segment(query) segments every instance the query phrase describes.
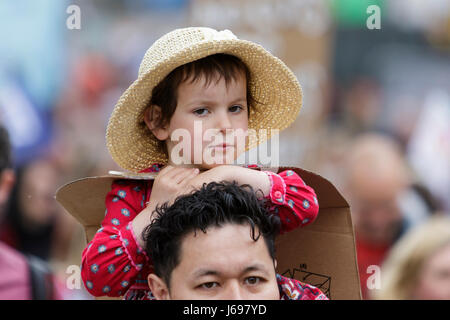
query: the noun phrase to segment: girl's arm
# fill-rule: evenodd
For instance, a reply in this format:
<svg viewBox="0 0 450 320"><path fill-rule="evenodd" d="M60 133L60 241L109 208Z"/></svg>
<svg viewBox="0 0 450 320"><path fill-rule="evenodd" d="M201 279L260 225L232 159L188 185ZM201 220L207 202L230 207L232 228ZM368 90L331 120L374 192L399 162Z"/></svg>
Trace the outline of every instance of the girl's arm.
<svg viewBox="0 0 450 320"><path fill-rule="evenodd" d="M268 171L259 171L243 167L228 165L223 165L206 171L191 180L191 185L196 189L206 182L227 180L225 181L235 181L239 184L249 184L256 190L261 190L265 198L270 201L270 211L280 216L282 224L282 233L293 230L297 227L304 226L314 221L317 216L319 208L317 198L313 189L305 184L299 175L292 170L287 170L278 174Z"/></svg>
<svg viewBox="0 0 450 320"><path fill-rule="evenodd" d="M187 193L194 189L200 188L204 183L226 181L235 181L239 184L249 184L256 190L260 190L266 198L272 202L271 210L280 216L282 224L282 232L289 231L297 227L310 223L316 218L318 211L317 200L313 189L305 185L302 179L294 172L289 170L278 174L231 165L222 165L199 173L192 169L167 166L158 175L154 183L149 205L133 220L132 227L135 234L140 236L136 239L140 246L144 247L144 241L140 235L144 229L151 221L153 211L158 204L173 200L179 195Z"/></svg>
<svg viewBox="0 0 450 320"><path fill-rule="evenodd" d="M110 191L106 197L106 208L105 217L100 228L92 240L82 253L82 269L81 273L84 284L91 295L98 296L122 296L132 284L136 283L138 278L146 279L146 275L148 267L148 259L145 253L136 241L136 237L131 228L131 222L138 212L145 206L146 188L145 182L131 182L122 180L114 182Z"/></svg>
<svg viewBox="0 0 450 320"><path fill-rule="evenodd" d="M143 230L150 224L153 218L154 211L158 205L160 205L166 202L170 202L178 195L183 193L191 179L199 174L199 170L194 168L175 167L169 165L160 171L155 180L152 187L152 190L148 204L145 204L145 209L140 212L133 220L130 226L136 236L136 243L143 248L145 247L145 243L142 237Z"/></svg>
<svg viewBox="0 0 450 320"><path fill-rule="evenodd" d="M277 174L268 171L264 171L268 176L271 182L270 194L266 198L271 202L270 210L280 217L282 225L281 233L290 231L298 227L302 227L311 223L316 219L319 211L319 204L314 189L307 185L295 171L291 170L286 170Z"/></svg>

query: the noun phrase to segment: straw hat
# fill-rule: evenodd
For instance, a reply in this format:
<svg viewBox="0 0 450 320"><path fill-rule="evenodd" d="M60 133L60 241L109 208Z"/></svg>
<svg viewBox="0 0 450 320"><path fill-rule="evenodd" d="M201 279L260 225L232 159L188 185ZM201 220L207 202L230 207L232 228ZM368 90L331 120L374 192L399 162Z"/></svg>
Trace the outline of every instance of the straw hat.
<svg viewBox="0 0 450 320"><path fill-rule="evenodd" d="M177 67L213 54L222 53L233 55L241 59L249 68L251 75L250 91L257 102L250 110L248 128L256 130L257 135L250 135L246 150L253 148L271 137L271 129L283 130L289 126L296 118L302 104L302 91L299 83L292 71L280 60L267 51L261 46L252 42L238 39L230 30L218 31L210 28L196 27L173 30L159 39L148 49L141 63L137 80L126 90L117 103L108 123L106 136L107 146L112 157L119 166L132 172L138 172L151 166L152 163L167 163L167 156L158 149L158 141L144 123L144 111L150 99L153 88L171 72ZM266 129L265 134L259 134L259 129Z"/></svg>

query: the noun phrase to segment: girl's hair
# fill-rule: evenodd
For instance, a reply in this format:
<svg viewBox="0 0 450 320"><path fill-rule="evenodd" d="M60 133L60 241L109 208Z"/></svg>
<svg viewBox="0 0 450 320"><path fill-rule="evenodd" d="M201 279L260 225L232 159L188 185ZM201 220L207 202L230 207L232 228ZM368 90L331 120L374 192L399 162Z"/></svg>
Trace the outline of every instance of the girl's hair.
<svg viewBox="0 0 450 320"><path fill-rule="evenodd" d="M374 293L373 298L385 300L401 300L412 299L412 293L418 283L421 271L427 259L444 247L450 244L450 217L436 215L432 217L425 223L412 229L396 243L390 252L381 269L381 288L378 292Z"/></svg>
<svg viewBox="0 0 450 320"><path fill-rule="evenodd" d="M202 76L205 76L207 86L214 80L218 81L224 78L227 87L232 80L237 80L240 75L245 75L247 86L247 94L248 116L250 113L250 107L254 105L255 100L252 96L249 84L251 80L251 75L247 66L238 58L232 55L220 53L208 56L204 58L183 65L176 68L163 79L158 85L153 88L151 98L147 106L149 108L155 105L161 107L161 117L156 126L157 127L168 123L173 115L177 106L178 92L178 88L182 82L189 81L194 82ZM159 145L162 151L167 152L164 140L160 141Z"/></svg>

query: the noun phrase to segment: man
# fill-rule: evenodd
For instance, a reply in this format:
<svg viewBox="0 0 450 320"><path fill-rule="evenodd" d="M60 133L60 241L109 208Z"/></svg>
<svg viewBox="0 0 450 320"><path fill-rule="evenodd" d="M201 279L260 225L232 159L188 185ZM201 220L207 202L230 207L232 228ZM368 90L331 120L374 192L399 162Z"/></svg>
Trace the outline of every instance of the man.
<svg viewBox="0 0 450 320"><path fill-rule="evenodd" d="M403 213L399 205L399 201L407 189L410 182L406 164L398 147L393 141L386 137L375 134L367 134L359 137L349 150L345 170L344 187L343 191L351 206L353 222L355 227L356 245L362 294L364 299L370 298L370 293L367 282L372 273L370 267L376 266L380 267L389 250L394 243L409 226L407 217Z"/></svg>
<svg viewBox="0 0 450 320"><path fill-rule="evenodd" d="M262 201L257 199L257 195L248 184L241 186L227 182L219 183L213 182L190 194L178 197L172 205L165 204L156 209L157 216L144 231L143 235L146 245L145 251L153 262L154 272L148 276L148 283L153 295L145 298L163 300L174 299L178 300L191 299L274 299L305 300L328 299L319 289L296 280L286 278L276 274L275 246L274 239L279 230L280 222L277 216L268 214Z"/></svg>

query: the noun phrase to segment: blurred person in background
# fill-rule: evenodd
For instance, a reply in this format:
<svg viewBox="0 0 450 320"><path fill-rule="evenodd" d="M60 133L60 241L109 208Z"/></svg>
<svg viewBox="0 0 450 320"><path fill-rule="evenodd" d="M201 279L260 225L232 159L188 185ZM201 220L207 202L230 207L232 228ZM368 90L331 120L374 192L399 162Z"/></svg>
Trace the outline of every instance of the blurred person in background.
<svg viewBox="0 0 450 320"><path fill-rule="evenodd" d="M376 128L376 122L381 111L382 89L376 79L362 76L358 76L349 84L348 88L342 90L342 107L341 117L342 115L341 125L350 136L374 129Z"/></svg>
<svg viewBox="0 0 450 320"><path fill-rule="evenodd" d="M57 226L61 224L62 217L59 213L57 203L54 199L55 190L59 180L58 173L47 159L38 159L18 169L17 174L17 180L10 196L7 213L0 229L0 239L14 248L24 253L34 255L44 260L49 261L55 257L57 247L62 245L60 237L57 241L56 239L59 235Z"/></svg>
<svg viewBox="0 0 450 320"><path fill-rule="evenodd" d="M442 215L436 215L423 224L412 229L400 239L392 249L381 269L381 286L380 290L374 291L374 298L378 299L401 300L409 299L428 300L450 300L450 217Z"/></svg>
<svg viewBox="0 0 450 320"><path fill-rule="evenodd" d="M368 268L373 265L380 266L391 247L404 232L409 228L413 221L419 223L419 219L410 219L407 212L403 212L400 199L406 194L411 183L411 179L407 165L400 150L393 140L387 137L373 133L369 133L358 137L348 150L347 158L345 164L343 191L350 204L355 231L358 264L363 298L368 299L368 292L367 281L370 275Z"/></svg>
<svg viewBox="0 0 450 320"><path fill-rule="evenodd" d="M0 241L0 299L26 300L31 299L41 300L44 299L61 299L63 296L63 290L59 283L57 282L48 265L40 259L30 255L26 256L15 250L4 243ZM10 146L8 132L0 125L0 222L5 215L7 208L6 204L15 181L15 175L12 166Z"/></svg>

